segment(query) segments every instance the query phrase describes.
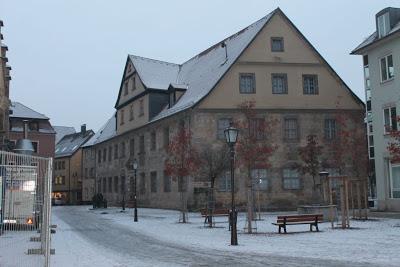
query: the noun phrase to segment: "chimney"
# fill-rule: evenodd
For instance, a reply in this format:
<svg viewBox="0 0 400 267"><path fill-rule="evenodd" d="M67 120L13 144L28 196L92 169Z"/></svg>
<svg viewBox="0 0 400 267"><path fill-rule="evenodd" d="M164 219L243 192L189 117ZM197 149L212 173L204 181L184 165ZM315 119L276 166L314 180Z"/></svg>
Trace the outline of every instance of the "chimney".
<svg viewBox="0 0 400 267"><path fill-rule="evenodd" d="M81 133L84 134L86 133L86 124L82 124L81 127Z"/></svg>

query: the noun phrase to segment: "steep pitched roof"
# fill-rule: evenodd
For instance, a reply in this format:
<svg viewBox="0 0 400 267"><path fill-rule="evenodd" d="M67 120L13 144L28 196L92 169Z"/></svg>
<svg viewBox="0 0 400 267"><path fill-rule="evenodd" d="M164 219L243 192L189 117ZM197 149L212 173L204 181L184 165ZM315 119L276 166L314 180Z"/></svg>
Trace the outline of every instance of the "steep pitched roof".
<svg viewBox="0 0 400 267"><path fill-rule="evenodd" d="M112 117L107 121L105 125L102 126L96 133L96 134L91 137L89 141L85 143L82 147L88 147L105 141L115 136L116 134L116 119L115 112Z"/></svg>
<svg viewBox="0 0 400 267"><path fill-rule="evenodd" d="M49 120L49 118L43 114L40 113L22 104L23 103L12 101L10 107L11 114L8 116L11 118L15 118L34 119L38 119Z"/></svg>
<svg viewBox="0 0 400 267"><path fill-rule="evenodd" d="M65 136L56 144L55 153L55 158L65 157L73 155L77 150L91 138L94 134L95 133L91 130L86 130L88 131L70 134Z"/></svg>
<svg viewBox="0 0 400 267"><path fill-rule="evenodd" d="M57 144L65 135L72 134L76 132L75 128L74 127L62 126L53 126L54 129L56 133L55 143Z"/></svg>
<svg viewBox="0 0 400 267"><path fill-rule="evenodd" d="M266 16L240 31L216 44L180 65L172 63L131 55L128 58L134 66L140 78L147 89L157 89L166 90L171 85L179 84L182 88L186 87L186 91L178 101L172 107L164 109L149 122L151 122L161 119L194 106L207 96L256 37L259 33L275 14L281 14L321 59L332 73L338 78L354 99L361 105L364 103L357 97L340 77L312 45L279 8L277 8ZM121 87L119 94L120 95L122 89Z"/></svg>

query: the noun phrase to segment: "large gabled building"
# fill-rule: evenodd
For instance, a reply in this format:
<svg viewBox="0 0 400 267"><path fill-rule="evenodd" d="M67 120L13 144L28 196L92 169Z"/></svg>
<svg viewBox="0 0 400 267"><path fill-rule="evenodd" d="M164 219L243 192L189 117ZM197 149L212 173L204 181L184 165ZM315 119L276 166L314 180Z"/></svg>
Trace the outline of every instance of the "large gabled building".
<svg viewBox="0 0 400 267"><path fill-rule="evenodd" d="M395 118L399 115L400 105L400 81L399 77L400 67L400 8L395 8L389 7L378 12L375 17L376 29L371 35L352 51L352 54L363 55L363 60L364 80L365 84L366 108L368 131L368 136L369 156L374 169L376 178L371 181L371 196L377 200L377 208L380 210L393 210L400 211L400 167L399 163L391 161L387 146L391 139L390 134L391 130L398 130L399 125Z"/></svg>
<svg viewBox="0 0 400 267"><path fill-rule="evenodd" d="M166 148L179 127L184 127L191 132L192 143L200 148L208 144L215 146L224 146L223 130L228 126L230 121L243 118L237 106L245 101L254 101L258 120L276 120L276 124L269 136L271 143L278 146L269 168L254 166L252 173L254 182L264 181L259 188L261 207L271 209L293 208L311 198L312 179L299 173L293 167L299 160L296 148L305 144L307 135L317 135L322 145L328 145L335 139L337 130L336 115L354 118L349 125L362 139L364 135L364 104L349 88L331 67L279 8L266 16L181 64L172 63L131 55L127 58L115 107L116 111L115 123L109 127L115 132L91 146L95 155L95 191L103 194L111 203L118 204L125 194L125 199L133 200L134 182L133 172L126 166L136 158L139 162L137 186L139 204L143 206L166 208L180 208L179 181L167 176L165 172ZM204 207L209 178L194 174L188 177L187 188L188 204L190 208ZM230 200L230 177L224 173L217 178L216 205L228 205ZM245 171L238 166L235 171L237 179L237 201L239 206L244 205L246 201ZM348 164L346 170L350 176L353 166ZM325 151L324 157L329 161L329 151Z"/></svg>

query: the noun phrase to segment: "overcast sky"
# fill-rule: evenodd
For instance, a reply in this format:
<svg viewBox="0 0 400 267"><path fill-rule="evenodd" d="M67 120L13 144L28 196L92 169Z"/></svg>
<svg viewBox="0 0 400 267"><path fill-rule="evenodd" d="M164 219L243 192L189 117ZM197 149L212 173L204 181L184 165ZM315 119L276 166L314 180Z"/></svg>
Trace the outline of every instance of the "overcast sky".
<svg viewBox="0 0 400 267"><path fill-rule="evenodd" d="M374 15L380 10L389 6L400 7L400 1L372 0L279 0L203 0L199 1L177 0L163 1L103 0L0 0L0 17L4 22L3 34L5 43L9 46L8 57L12 69L12 79L10 89L10 97L50 117L52 124L78 127L84 122L96 132L113 113L127 53L177 63L181 63L214 44L254 22L278 7L284 12L330 64L357 95L364 100L361 57L349 55L350 51L375 30Z"/></svg>

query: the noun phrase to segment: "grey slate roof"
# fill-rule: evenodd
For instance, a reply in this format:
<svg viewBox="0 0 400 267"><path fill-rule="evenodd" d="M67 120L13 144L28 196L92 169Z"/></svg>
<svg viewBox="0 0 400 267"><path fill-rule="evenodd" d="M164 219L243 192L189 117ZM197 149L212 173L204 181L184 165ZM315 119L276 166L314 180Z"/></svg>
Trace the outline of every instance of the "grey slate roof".
<svg viewBox="0 0 400 267"><path fill-rule="evenodd" d="M173 107L162 111L151 120L153 121L158 120L191 107L198 102L208 94L261 30L269 20L279 9L277 9L266 16L235 34L227 38L206 50L180 65L172 63L155 60L137 56L131 55L129 57L142 81L147 88L167 90L170 84L177 85L181 88L187 88L186 92L177 102ZM226 59L225 48L220 45L225 42L227 53Z"/></svg>
<svg viewBox="0 0 400 267"><path fill-rule="evenodd" d="M367 47L368 46L389 36L398 32L400 32L400 20L389 32L387 35L381 38L378 38L378 35L376 31L373 33L368 37L351 52L351 54L355 54L360 50Z"/></svg>
<svg viewBox="0 0 400 267"><path fill-rule="evenodd" d="M74 127L62 126L53 126L54 129L56 133L55 143L57 144L65 135L76 133L76 131Z"/></svg>
<svg viewBox="0 0 400 267"><path fill-rule="evenodd" d="M112 117L107 121L105 125L102 126L96 133L96 134L91 137L90 140L85 143L82 147L88 147L105 141L115 136L116 134L116 121L115 112Z"/></svg>
<svg viewBox="0 0 400 267"><path fill-rule="evenodd" d="M8 116L11 118L19 118L34 119L38 119L49 120L49 118L43 114L40 113L18 102L13 101L12 103L11 101L10 109L12 112L13 113Z"/></svg>
<svg viewBox="0 0 400 267"><path fill-rule="evenodd" d="M55 158L65 157L73 155L77 150L91 138L94 134L93 130L88 130L84 133L80 132L67 135L64 136L56 145L55 154Z"/></svg>

